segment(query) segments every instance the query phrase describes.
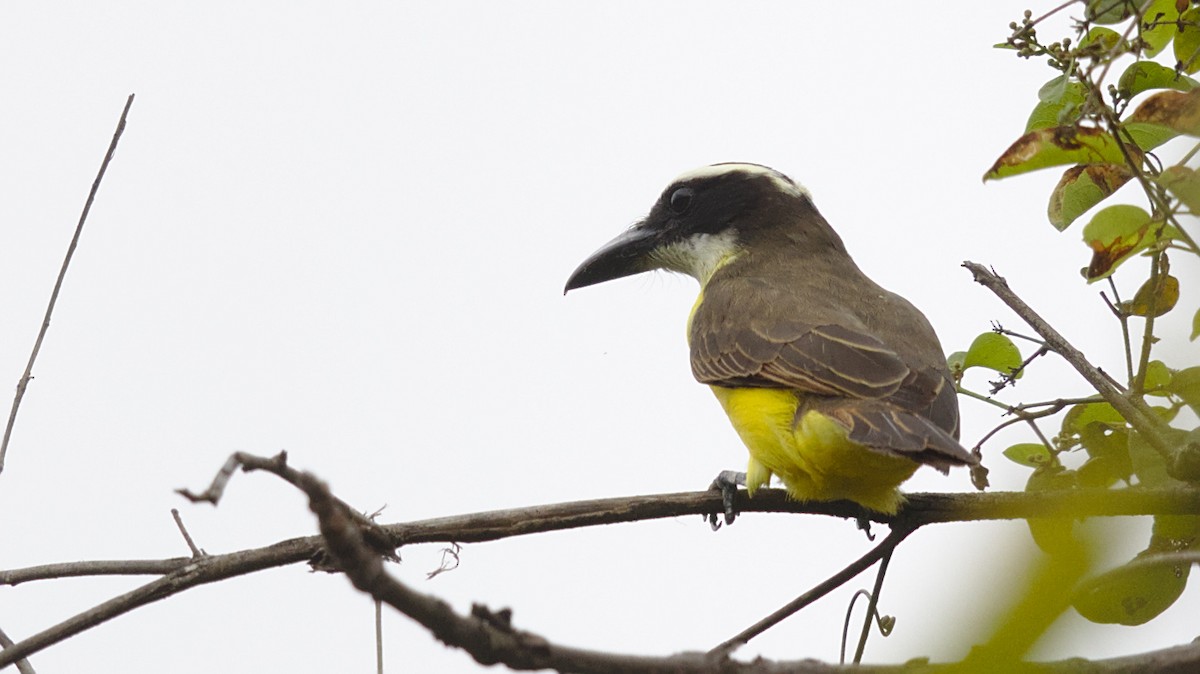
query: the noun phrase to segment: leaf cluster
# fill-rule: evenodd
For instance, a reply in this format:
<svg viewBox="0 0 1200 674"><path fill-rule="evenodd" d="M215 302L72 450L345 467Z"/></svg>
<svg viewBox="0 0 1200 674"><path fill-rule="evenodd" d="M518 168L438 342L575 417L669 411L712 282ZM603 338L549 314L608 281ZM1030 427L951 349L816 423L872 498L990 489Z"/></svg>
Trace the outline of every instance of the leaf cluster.
<svg viewBox="0 0 1200 674"><path fill-rule="evenodd" d="M1111 383L1139 414L1137 419L1118 411L1100 391L1051 401L1005 404L993 397L1013 385L1035 359L1052 351L1045 343L996 327L949 359L961 393L1001 407L1010 418L980 440L977 450L1001 428L1024 422L1036 437L1007 447L1002 453L1010 460L1033 469L1026 490L1158 488L1200 483L1195 457L1200 453L1200 358L1178 363L1153 357L1160 341L1195 342L1200 335L1197 289L1183 286L1171 263L1195 266L1200 253L1196 215L1200 214L1200 174L1192 163L1200 149L1200 83L1189 75L1200 72L1200 8L1185 0L1082 0L1063 5L1036 20L1028 10L999 48L1015 51L1020 58L1043 60L1055 73L1040 89L1022 133L983 176L985 181L1004 179L1051 167L1064 170L1048 198L1047 219L1060 233L1085 218L1080 233L1091 257L1081 271L1085 283L1105 282L1108 291L1099 294L1125 345L1124 377ZM1071 605L1085 618L1100 623L1143 624L1160 614L1181 595L1191 567L1171 554L1200 551L1200 517L1156 516L1149 545L1127 564L1076 589ZM1050 518L1028 522L1035 541L1048 553L1063 554L1081 545L1075 521ZM1072 35L1050 42L1044 41L1037 31L1050 16L1073 12ZM961 387L965 371L980 367L1001 373L986 395ZM1190 332L1165 334L1159 318L1184 307L1193 312ZM1139 283L1131 298L1121 299L1114 275ZM1180 160L1166 166L1162 158L1167 147L1177 148ZM1014 338L1036 344L1031 356L1024 357ZM1049 433L1044 425L1057 419L1057 428ZM1131 260L1148 260L1142 272Z"/></svg>

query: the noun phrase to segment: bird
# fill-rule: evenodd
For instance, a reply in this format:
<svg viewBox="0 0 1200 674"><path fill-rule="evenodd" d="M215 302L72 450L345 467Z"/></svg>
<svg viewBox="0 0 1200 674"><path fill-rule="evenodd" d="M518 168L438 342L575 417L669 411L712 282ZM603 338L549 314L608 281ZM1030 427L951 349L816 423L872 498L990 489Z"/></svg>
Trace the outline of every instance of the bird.
<svg viewBox="0 0 1200 674"><path fill-rule="evenodd" d="M725 491L725 520L733 522L733 491L743 482L750 497L777 476L791 498L801 501L850 501L887 516L896 513L905 500L899 488L922 464L947 474L952 466L975 466L979 459L960 445L958 397L938 337L925 315L905 299L877 285L854 263L842 240L817 209L808 190L779 171L754 163L729 162L710 165L681 174L663 191L648 215L587 257L569 277L563 293L635 274L661 269L688 275L699 281L700 293L686 322L693 378L710 387L749 453L746 472L723 471L714 483Z"/></svg>

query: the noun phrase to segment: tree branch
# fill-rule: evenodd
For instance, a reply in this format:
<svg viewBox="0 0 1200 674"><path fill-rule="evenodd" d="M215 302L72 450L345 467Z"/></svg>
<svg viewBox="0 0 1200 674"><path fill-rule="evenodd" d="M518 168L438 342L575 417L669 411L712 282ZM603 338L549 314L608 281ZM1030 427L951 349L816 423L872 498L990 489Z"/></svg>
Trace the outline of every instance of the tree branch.
<svg viewBox="0 0 1200 674"><path fill-rule="evenodd" d="M1069 363L1110 404L1163 456L1172 475L1176 476L1177 463L1183 452L1175 450L1167 436L1163 424L1140 398L1134 396L1126 397L1114 387L1105 374L1093 365L1059 333L1010 289L1005 279L977 263L967 261L961 264L973 274L974 280L993 292L1044 339L1049 346ZM1184 479L1188 476L1178 476Z"/></svg>
<svg viewBox="0 0 1200 674"><path fill-rule="evenodd" d="M762 489L751 499L739 491L738 501L741 511L823 514L850 518L869 517L898 529L914 529L925 524L960 521L1044 517L1067 517L1178 514L1200 515L1200 489L1174 490L1073 490L1058 492L971 494L912 494L896 516L883 516L847 502L801 503L788 499L782 489ZM322 498L321 512L337 509L337 519L355 523L355 537L369 539L371 554L380 558L401 545L436 542L478 542L586 526L683 516L702 516L723 511L720 492L704 491L571 502L379 526L331 496ZM7 665L126 612L193 587L286 564L317 559L327 549L340 570L347 569L340 553L324 547L321 536L291 539L268 547L221 555L161 560L94 562L50 565L0 572L0 585L73 575L167 572L165 576L117 597L25 639L0 652L0 666ZM436 634L446 639L485 634L540 651L538 638L511 630L506 617L481 608L470 619L459 616L437 599L389 584L375 597L392 605L395 600L437 626ZM674 656L665 665L663 659L616 656L574 649L557 649L575 661L606 669L576 669L571 671L711 671L711 656L696 654ZM238 454L244 469L268 470L297 485L316 478L288 467L282 456L267 458ZM830 666L806 661L793 668L767 663L740 664L722 661L723 671L840 671ZM524 654L514 662L541 663L541 655ZM362 582L387 575L370 569ZM855 671L902 671L895 668L866 668Z"/></svg>

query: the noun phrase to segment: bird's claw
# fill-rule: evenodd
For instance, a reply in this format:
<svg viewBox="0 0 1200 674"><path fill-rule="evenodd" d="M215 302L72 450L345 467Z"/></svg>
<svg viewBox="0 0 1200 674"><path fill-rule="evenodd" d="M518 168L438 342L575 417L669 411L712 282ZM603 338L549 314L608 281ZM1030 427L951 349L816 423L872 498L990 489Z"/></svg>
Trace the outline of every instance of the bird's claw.
<svg viewBox="0 0 1200 674"><path fill-rule="evenodd" d="M730 471L726 470L720 472L710 485L709 490L720 490L722 496L723 516L725 525L731 525L737 517L736 498L738 487L746 485L746 476L745 472ZM704 517L714 532L721 527L721 521L717 513L710 513Z"/></svg>

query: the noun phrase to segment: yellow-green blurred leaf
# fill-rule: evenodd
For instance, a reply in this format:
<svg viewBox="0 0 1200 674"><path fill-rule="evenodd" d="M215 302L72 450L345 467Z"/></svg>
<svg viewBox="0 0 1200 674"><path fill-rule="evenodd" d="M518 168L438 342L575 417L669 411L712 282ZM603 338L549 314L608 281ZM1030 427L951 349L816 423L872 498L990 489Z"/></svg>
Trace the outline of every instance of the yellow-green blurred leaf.
<svg viewBox="0 0 1200 674"><path fill-rule="evenodd" d="M1104 200L1132 178L1132 172L1122 164L1088 164L1072 167L1066 171L1051 195L1047 211L1051 224L1061 231L1068 227L1073 221L1097 204Z"/></svg>
<svg viewBox="0 0 1200 674"><path fill-rule="evenodd" d="M1082 584L1074 596L1073 605L1082 616L1092 622L1106 624L1141 625L1156 617L1172 605L1182 593L1187 583L1190 564L1153 564L1154 555L1140 554L1134 561L1105 573Z"/></svg>
<svg viewBox="0 0 1200 674"><path fill-rule="evenodd" d="M1182 65L1184 71L1190 74L1200 70L1200 10L1193 8L1185 12L1179 17L1176 34L1174 40L1174 54L1176 58Z"/></svg>
<svg viewBox="0 0 1200 674"><path fill-rule="evenodd" d="M1197 311L1192 320L1192 330L1188 341L1195 341L1200 335L1200 310Z"/></svg>
<svg viewBox="0 0 1200 674"><path fill-rule="evenodd" d="M1153 360L1147 363L1144 388L1148 395L1154 395L1164 396L1169 393L1163 389L1168 385L1172 377L1172 372L1161 360Z"/></svg>
<svg viewBox="0 0 1200 674"><path fill-rule="evenodd" d="M1119 264L1149 245L1151 217L1144 209L1131 205L1114 205L1099 211L1083 230L1083 239L1093 251L1093 257L1086 271L1086 277L1089 282L1105 278L1111 274Z"/></svg>
<svg viewBox="0 0 1200 674"><path fill-rule="evenodd" d="M1102 24L1115 24L1123 21L1130 17L1136 8L1133 3L1126 0L1087 0L1085 8L1085 16L1091 23Z"/></svg>
<svg viewBox="0 0 1200 674"><path fill-rule="evenodd" d="M1200 174L1190 168L1176 165L1168 167L1157 177L1157 181L1164 186L1174 196L1190 209L1193 213L1200 214Z"/></svg>
<svg viewBox="0 0 1200 674"><path fill-rule="evenodd" d="M1123 478L1121 466L1112 458L1107 456L1091 457L1077 469L1077 478L1081 487L1101 489L1110 487Z"/></svg>
<svg viewBox="0 0 1200 674"><path fill-rule="evenodd" d="M983 367L1008 375L1021 366L1022 359L1019 349L1007 336L994 332L987 332L978 336L972 343L965 354L963 366L964 370L973 367ZM1017 377L1022 374L1018 372Z"/></svg>
<svg viewBox="0 0 1200 674"><path fill-rule="evenodd" d="M998 179L1049 167L1069 164L1124 163L1125 159L1117 142L1110 134L1095 128L1067 126L1040 129L1027 133L1006 150L984 176L984 180Z"/></svg>
<svg viewBox="0 0 1200 674"><path fill-rule="evenodd" d="M1060 553L1078 549L1079 541L1075 534L1076 523L1074 519L1046 517L1042 518L1028 518L1027 523L1032 537L1040 549L1049 554ZM1044 464L1033 471L1027 482L1025 490L1029 492L1060 490L1072 490L1078 488L1075 471L1065 469L1056 464Z"/></svg>
<svg viewBox="0 0 1200 674"><path fill-rule="evenodd" d="M1129 438L1129 449L1132 467L1140 486L1147 487L1164 486L1178 483L1171 478L1167 473L1166 465L1161 455L1146 442L1138 432L1131 432Z"/></svg>
<svg viewBox="0 0 1200 674"><path fill-rule="evenodd" d="M1193 366L1175 372L1166 388L1169 392L1177 396L1200 415L1200 367Z"/></svg>
<svg viewBox="0 0 1200 674"><path fill-rule="evenodd" d="M1153 520L1151 547L1158 550L1178 551L1200 546L1200 517L1189 515L1156 515Z"/></svg>
<svg viewBox="0 0 1200 674"><path fill-rule="evenodd" d="M1192 78L1177 73L1173 68L1169 68L1153 61L1139 61L1129 65L1119 79L1117 87L1121 96L1127 100L1145 91L1155 89L1171 89L1181 91L1188 91L1196 87L1198 82Z"/></svg>
<svg viewBox="0 0 1200 674"><path fill-rule="evenodd" d="M1180 290L1178 279L1168 274L1161 274L1155 279L1148 279L1139 289L1129 306L1129 311L1132 315L1141 316L1149 316L1153 307L1153 316L1158 317L1169 312L1176 304L1179 298Z"/></svg>
<svg viewBox="0 0 1200 674"><path fill-rule="evenodd" d="M1098 422L1093 422L1086 425L1080 432L1080 441L1090 459L1078 469L1078 481L1082 486L1099 488L1108 487L1118 480L1130 481L1133 471L1128 446L1128 429L1121 427L1114 427Z"/></svg>
<svg viewBox="0 0 1200 674"><path fill-rule="evenodd" d="M1044 444L1038 443L1017 443L1003 450L1003 455L1018 464L1036 468L1054 461L1053 456Z"/></svg>
<svg viewBox="0 0 1200 674"><path fill-rule="evenodd" d="M1164 422L1169 424L1174 421L1180 410L1179 406L1172 406L1168 407L1151 405L1148 408ZM1162 395L1162 393L1152 393L1148 395Z"/></svg>

